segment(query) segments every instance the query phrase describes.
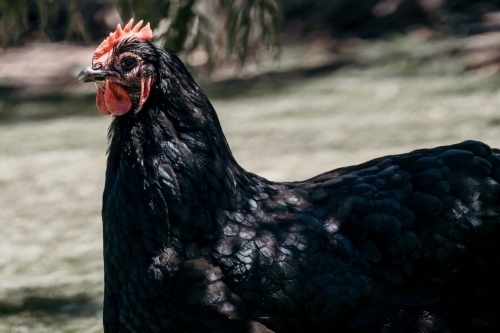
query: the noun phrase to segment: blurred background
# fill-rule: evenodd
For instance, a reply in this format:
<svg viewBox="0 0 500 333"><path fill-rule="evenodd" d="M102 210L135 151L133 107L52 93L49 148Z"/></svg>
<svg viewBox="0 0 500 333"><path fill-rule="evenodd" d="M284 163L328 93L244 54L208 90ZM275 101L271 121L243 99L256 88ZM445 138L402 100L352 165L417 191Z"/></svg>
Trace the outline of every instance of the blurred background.
<svg viewBox="0 0 500 333"><path fill-rule="evenodd" d="M95 85L74 83L76 75L89 64L95 47L120 23L126 23L132 16L152 23L156 43L177 51L214 104L236 159L246 169L272 180L300 180L337 167L358 163L383 155L402 153L419 148L450 144L468 139L480 140L500 148L500 1L444 0L199 0L0 0L0 212L0 332L102 332L101 321L103 288L101 202L104 179L107 128L112 118L100 115L95 106Z"/></svg>

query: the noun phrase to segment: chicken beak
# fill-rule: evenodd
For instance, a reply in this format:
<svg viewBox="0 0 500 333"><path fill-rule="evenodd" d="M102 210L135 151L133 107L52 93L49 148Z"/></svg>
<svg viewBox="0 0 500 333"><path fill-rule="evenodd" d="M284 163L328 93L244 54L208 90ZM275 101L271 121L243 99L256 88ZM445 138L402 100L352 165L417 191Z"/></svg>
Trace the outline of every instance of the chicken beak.
<svg viewBox="0 0 500 333"><path fill-rule="evenodd" d="M99 82L99 81L103 82L107 76L111 76L111 73L101 70L95 70L90 67L86 67L78 74L76 82L78 83L95 82Z"/></svg>

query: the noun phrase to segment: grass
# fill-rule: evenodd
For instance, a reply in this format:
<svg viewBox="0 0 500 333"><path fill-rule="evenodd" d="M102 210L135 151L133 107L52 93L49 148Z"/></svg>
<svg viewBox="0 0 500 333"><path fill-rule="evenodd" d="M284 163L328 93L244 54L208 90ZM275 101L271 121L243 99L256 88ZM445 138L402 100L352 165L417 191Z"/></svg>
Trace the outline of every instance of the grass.
<svg viewBox="0 0 500 333"><path fill-rule="evenodd" d="M500 148L500 98L498 77L463 71L460 61L441 54L423 50L414 41L390 40L361 46L357 52L371 59L380 57L385 48L394 54L424 52L422 59L406 59L395 56L393 61L382 61L366 66L345 65L321 70L285 70L246 80L234 80L208 86L207 90L216 109L235 157L246 169L273 180L300 180L340 166L359 163L383 155L401 153L418 148L449 144L468 139L480 140ZM102 244L100 210L104 176L107 127L111 118L99 115L89 97L78 99L50 99L45 102L19 100L3 102L3 109L11 114L0 119L0 288L0 332L101 332L102 269ZM20 110L27 110L35 106L41 109L25 117ZM69 108L76 111L64 118L59 115ZM442 47L454 45L455 40L441 42Z"/></svg>

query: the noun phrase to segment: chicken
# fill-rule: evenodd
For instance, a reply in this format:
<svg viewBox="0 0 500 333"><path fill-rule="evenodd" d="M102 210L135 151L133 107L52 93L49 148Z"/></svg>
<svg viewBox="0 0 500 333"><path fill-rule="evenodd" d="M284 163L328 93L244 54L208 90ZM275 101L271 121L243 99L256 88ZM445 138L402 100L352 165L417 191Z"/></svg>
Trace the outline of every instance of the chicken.
<svg viewBox="0 0 500 333"><path fill-rule="evenodd" d="M105 283L103 320L105 332L400 332L498 332L500 328L500 215L500 152L480 142L468 141L454 145L383 157L359 165L342 168L300 182L272 182L246 171L234 160L212 105L176 55L151 43L152 30L140 22L133 27L132 19L123 29L119 26L95 51L91 66L79 74L77 81L97 83L97 108L101 113L115 115L109 130L109 146L102 214L103 219Z"/></svg>

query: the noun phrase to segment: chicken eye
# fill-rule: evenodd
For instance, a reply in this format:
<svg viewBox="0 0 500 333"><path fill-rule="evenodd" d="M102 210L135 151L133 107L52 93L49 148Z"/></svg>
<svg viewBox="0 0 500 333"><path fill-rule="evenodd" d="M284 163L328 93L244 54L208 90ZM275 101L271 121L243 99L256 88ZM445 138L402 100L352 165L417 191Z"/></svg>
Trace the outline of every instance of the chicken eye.
<svg viewBox="0 0 500 333"><path fill-rule="evenodd" d="M130 68L134 66L136 62L134 58L128 57L126 58L124 58L121 62L122 67L126 68Z"/></svg>

